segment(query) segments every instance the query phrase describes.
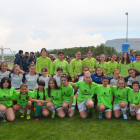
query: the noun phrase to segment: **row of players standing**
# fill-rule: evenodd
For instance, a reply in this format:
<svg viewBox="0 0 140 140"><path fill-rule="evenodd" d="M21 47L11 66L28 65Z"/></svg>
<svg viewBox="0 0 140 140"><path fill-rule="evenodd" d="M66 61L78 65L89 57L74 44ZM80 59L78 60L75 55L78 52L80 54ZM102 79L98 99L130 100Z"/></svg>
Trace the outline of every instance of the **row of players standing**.
<svg viewBox="0 0 140 140"><path fill-rule="evenodd" d="M94 73L97 66L101 66L103 70L104 74L108 75L109 76L113 76L113 70L115 69L119 69L120 71L120 75L124 77L126 77L128 74L128 70L130 67L134 67L136 69L140 70L140 56L135 49L133 52L133 56L129 57L129 54L126 52L123 53L121 61L120 60L119 64L115 61L117 57L115 54L112 54L111 57L111 61L107 62L105 62L105 55L103 54L102 53L99 57L100 62L96 63L96 59L92 57L92 52L91 50L87 50L87 58L85 58L82 62L81 57L81 52L79 51L77 51L75 55L76 57L76 58L71 60L70 64L66 63L68 62L63 59L64 58L64 54L63 52L59 52L58 55L59 59L56 60L52 63L50 58L46 57L47 55L47 51L44 47L41 51L41 55L38 59L35 57L33 52L30 52L30 59L28 59L28 53L26 52L24 57L22 61L23 50L22 52L20 49L19 54L16 54L16 58L14 64L18 64L20 67L20 69L25 71L26 73L28 70L28 68L30 64L35 64L36 66L36 72L37 70L40 74L42 68L45 67L48 69L48 74L52 75L57 73L56 72L57 68L60 67L63 69L63 73L65 74L70 73L71 77L74 78L74 76L81 73L83 66L87 65L89 68L90 73ZM23 61L23 65L22 63Z"/></svg>

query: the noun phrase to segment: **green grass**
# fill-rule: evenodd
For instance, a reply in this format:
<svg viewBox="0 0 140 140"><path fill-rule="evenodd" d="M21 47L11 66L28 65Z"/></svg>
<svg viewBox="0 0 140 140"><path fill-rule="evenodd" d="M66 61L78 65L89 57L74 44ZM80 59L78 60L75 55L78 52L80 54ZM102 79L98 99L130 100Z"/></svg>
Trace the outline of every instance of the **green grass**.
<svg viewBox="0 0 140 140"><path fill-rule="evenodd" d="M78 110L72 119L67 117L63 119L59 119L57 115L55 119L52 119L50 116L46 118L44 117L39 117L39 121L38 122L34 122L33 117L34 119L34 111L32 111L31 116L31 120L26 120L26 118L21 119L20 117L20 113L16 112L15 115L16 115L16 119L12 122L8 122L4 123L0 122L0 140L25 140L25 139L29 140L31 139L36 140L40 139L41 140L72 140L93 140L91 139L98 140L126 140L124 139L131 140L139 140L140 138L140 122L138 122L135 118L135 117L130 120L123 120L122 115L120 119L115 119L114 117L110 120L106 120L105 118L99 119L98 118L98 112L93 111L94 115L93 119L81 119L79 115L79 114Z"/></svg>
<svg viewBox="0 0 140 140"><path fill-rule="evenodd" d="M15 63L6 63L8 64L8 68L13 68L14 64Z"/></svg>

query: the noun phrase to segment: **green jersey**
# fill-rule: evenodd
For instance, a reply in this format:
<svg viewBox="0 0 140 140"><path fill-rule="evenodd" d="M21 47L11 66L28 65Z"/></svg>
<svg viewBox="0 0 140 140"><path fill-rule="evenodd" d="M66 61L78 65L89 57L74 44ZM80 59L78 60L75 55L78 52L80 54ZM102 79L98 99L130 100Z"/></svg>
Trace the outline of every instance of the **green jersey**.
<svg viewBox="0 0 140 140"><path fill-rule="evenodd" d="M119 64L119 68L118 68L120 72L120 75L124 77L127 77L129 75L128 70L128 69L132 67L132 62L131 62L128 64L127 65L125 60L123 65L120 60Z"/></svg>
<svg viewBox="0 0 140 140"><path fill-rule="evenodd" d="M94 58L90 58L92 59L85 58L82 62L82 67L86 66L85 65L89 67L89 69L95 69L96 67L96 59ZM92 72L91 74L93 74Z"/></svg>
<svg viewBox="0 0 140 140"><path fill-rule="evenodd" d="M116 69L118 69L118 65L119 65L115 60L113 63L111 61L107 62L107 63L110 69L110 73L109 71L108 76L113 76L113 71Z"/></svg>
<svg viewBox="0 0 140 140"><path fill-rule="evenodd" d="M62 90L61 89L55 90L57 89L51 89L50 95L50 99L48 96L48 100L52 100L52 103L57 106L62 106ZM48 88L46 88L47 93L48 92Z"/></svg>
<svg viewBox="0 0 140 140"><path fill-rule="evenodd" d="M101 104L105 105L104 106L109 108L112 109L112 103L111 105L112 99L112 94L110 86L106 87L105 87L102 85L100 85L96 90L96 92L95 92L97 95L98 104L96 105L99 106Z"/></svg>
<svg viewBox="0 0 140 140"><path fill-rule="evenodd" d="M70 67L69 71L72 78L76 77L74 76L81 73L82 71L82 61L81 60L73 59L73 61L72 59L70 63Z"/></svg>
<svg viewBox="0 0 140 140"><path fill-rule="evenodd" d="M75 96L74 95L73 87L69 84L67 87L64 87L61 83L60 86L62 90L62 101L67 101L69 104L71 100L71 97Z"/></svg>
<svg viewBox="0 0 140 140"><path fill-rule="evenodd" d="M92 81L91 87L88 83L87 85L84 81L79 81L74 84L76 85L74 86L79 87L79 92L77 100L77 103L80 103L88 99L92 99L92 98L94 94L96 89L99 85L93 82Z"/></svg>
<svg viewBox="0 0 140 140"><path fill-rule="evenodd" d="M44 100L44 94L45 96L45 100L49 99L48 98L48 95L46 90L42 91L38 91L38 89L36 90L30 91L30 96L35 99L37 99L37 95L39 95L38 98L39 96L38 100ZM46 103L42 104L45 105L46 105Z"/></svg>
<svg viewBox="0 0 140 140"><path fill-rule="evenodd" d="M40 73L41 73L41 69L44 67L48 68L47 69L47 74L53 75L53 68L51 59L47 57L46 58L42 58L41 56L37 59L36 64L36 71Z"/></svg>
<svg viewBox="0 0 140 140"><path fill-rule="evenodd" d="M135 61L133 62L132 63L132 67L140 71L140 62Z"/></svg>
<svg viewBox="0 0 140 140"><path fill-rule="evenodd" d="M127 99L128 93L130 89L129 87L126 87L122 89L118 88L118 86L114 86L111 90L112 90L112 94L114 97L114 104L118 104L122 102L122 101L126 101L127 103Z"/></svg>
<svg viewBox="0 0 140 140"><path fill-rule="evenodd" d="M133 90L134 89L130 89L128 93L128 102L129 100L131 106L131 104L135 104L136 108L139 104L140 102L140 90L138 93L134 93Z"/></svg>
<svg viewBox="0 0 140 140"><path fill-rule="evenodd" d="M21 92L17 92L13 97L13 100L17 100L17 104L21 105L22 106L26 106L28 102L28 100L27 98L26 100L27 94L25 95L19 93ZM28 92L28 98L30 97L31 92ZM19 95L21 95L21 99L19 99Z"/></svg>
<svg viewBox="0 0 140 140"><path fill-rule="evenodd" d="M64 60L62 61L61 61L58 59L54 61L53 64L53 74L56 74L58 66L59 68L60 66L63 70L63 74L67 74L69 71L69 69L68 62Z"/></svg>
<svg viewBox="0 0 140 140"><path fill-rule="evenodd" d="M99 66L102 68L104 75L106 73L110 73L110 68L108 64L108 63L105 62L103 63L100 62L96 64L96 67Z"/></svg>
<svg viewBox="0 0 140 140"><path fill-rule="evenodd" d="M16 90L12 87L9 89L3 89L5 88L1 89L0 87L0 104L4 104L2 105L6 106L7 109L9 107L12 106L12 99L14 95L15 93L16 95Z"/></svg>

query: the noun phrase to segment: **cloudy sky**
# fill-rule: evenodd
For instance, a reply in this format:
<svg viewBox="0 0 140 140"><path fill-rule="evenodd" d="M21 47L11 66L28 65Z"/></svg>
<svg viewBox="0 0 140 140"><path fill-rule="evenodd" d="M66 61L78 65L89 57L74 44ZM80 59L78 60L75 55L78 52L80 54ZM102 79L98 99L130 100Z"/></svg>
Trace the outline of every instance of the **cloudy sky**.
<svg viewBox="0 0 140 140"><path fill-rule="evenodd" d="M126 38L126 21L127 17L124 13L129 12L129 38L140 38L140 0L95 0L97 1L91 0L35 0L0 0L0 46L3 46L9 48L13 51L18 52L19 48L25 51L40 51L44 47L48 49L56 49L70 47L80 46L99 45L100 43L104 43L108 40L119 38Z"/></svg>

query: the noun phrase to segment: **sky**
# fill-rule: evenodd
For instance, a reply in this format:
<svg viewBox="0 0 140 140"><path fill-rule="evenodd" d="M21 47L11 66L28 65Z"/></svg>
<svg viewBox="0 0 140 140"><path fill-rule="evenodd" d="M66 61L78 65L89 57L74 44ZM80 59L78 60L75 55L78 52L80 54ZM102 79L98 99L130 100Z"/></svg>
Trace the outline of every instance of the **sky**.
<svg viewBox="0 0 140 140"><path fill-rule="evenodd" d="M19 52L18 50L28 51L32 51L36 52L41 50L41 48L46 48L47 50L54 49L58 49L76 47L83 46L89 46L93 45L96 46L109 40L121 38L126 38L126 31L127 17L124 13L128 12L128 29L129 27L128 36L130 38L140 38L140 10L139 6L140 4L140 0L96 0L98 1L90 0L34 0L0 0L0 46L3 46L5 48L9 48L13 51Z"/></svg>

